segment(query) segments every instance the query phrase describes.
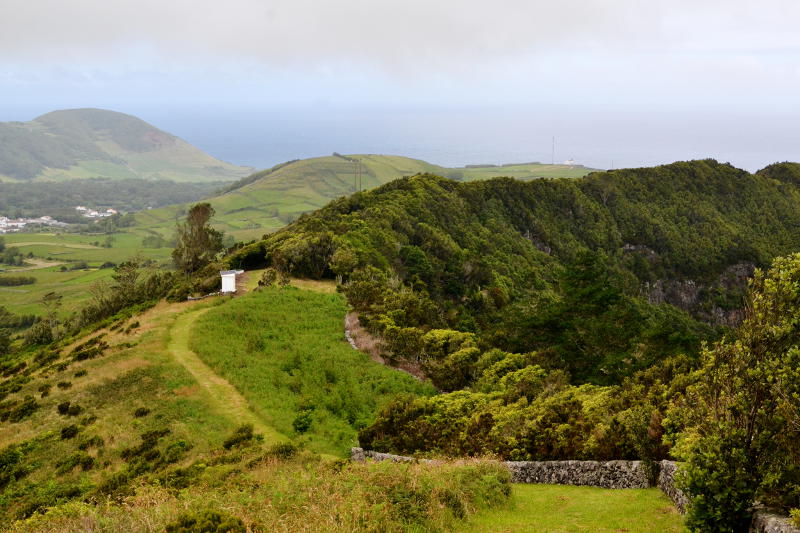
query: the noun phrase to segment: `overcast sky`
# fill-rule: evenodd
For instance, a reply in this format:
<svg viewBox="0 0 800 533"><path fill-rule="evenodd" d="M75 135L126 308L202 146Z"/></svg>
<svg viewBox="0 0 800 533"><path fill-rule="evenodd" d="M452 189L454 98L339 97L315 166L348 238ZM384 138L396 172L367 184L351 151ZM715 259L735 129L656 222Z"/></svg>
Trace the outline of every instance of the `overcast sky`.
<svg viewBox="0 0 800 533"><path fill-rule="evenodd" d="M0 0L0 120L26 120L54 108L93 106L156 115L176 109L272 109L279 107L386 109L515 109L553 113L726 113L746 117L781 114L796 116L800 77L800 0L549 0L401 0L135 0Z"/></svg>

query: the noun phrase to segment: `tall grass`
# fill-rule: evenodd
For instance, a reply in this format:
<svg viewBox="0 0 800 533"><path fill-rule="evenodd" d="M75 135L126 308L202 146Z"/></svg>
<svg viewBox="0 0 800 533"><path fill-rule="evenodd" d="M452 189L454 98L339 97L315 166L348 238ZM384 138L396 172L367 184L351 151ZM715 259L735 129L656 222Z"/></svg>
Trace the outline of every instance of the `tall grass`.
<svg viewBox="0 0 800 533"><path fill-rule="evenodd" d="M203 361L236 387L248 401L256 413L283 434L299 439L313 451L343 455L356 443L357 430L370 422L377 408L394 395L400 393L433 394L435 389L405 374L373 362L368 356L352 349L344 339L343 324L346 308L344 300L340 294L323 294L289 287L284 289L272 288L242 296L210 311L198 320L192 332L191 347Z"/></svg>
<svg viewBox="0 0 800 533"><path fill-rule="evenodd" d="M76 502L53 508L44 513L14 524L10 531L63 533L75 531L110 532L124 531L132 533L164 531L167 524L173 523L182 515L194 515L211 510L241 519L249 531L292 532L428 532L451 531L463 524L463 520L479 510L498 506L507 502L511 489L508 471L499 464L484 462L441 463L437 465L386 463L348 464L315 460L308 455L301 455L287 461L268 457L251 464L247 472L222 468L205 476L203 483L178 491L142 484L133 495L119 502L107 501L94 505Z"/></svg>

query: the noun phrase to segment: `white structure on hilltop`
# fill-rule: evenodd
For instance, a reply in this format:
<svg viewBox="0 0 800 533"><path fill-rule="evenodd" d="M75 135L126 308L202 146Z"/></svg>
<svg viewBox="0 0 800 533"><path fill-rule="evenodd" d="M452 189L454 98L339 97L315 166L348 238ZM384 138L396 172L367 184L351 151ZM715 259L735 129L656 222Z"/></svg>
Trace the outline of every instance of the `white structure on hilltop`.
<svg viewBox="0 0 800 533"><path fill-rule="evenodd" d="M227 270L223 271L220 271L221 279L221 293L236 293L236 276L241 274L245 271L241 270Z"/></svg>

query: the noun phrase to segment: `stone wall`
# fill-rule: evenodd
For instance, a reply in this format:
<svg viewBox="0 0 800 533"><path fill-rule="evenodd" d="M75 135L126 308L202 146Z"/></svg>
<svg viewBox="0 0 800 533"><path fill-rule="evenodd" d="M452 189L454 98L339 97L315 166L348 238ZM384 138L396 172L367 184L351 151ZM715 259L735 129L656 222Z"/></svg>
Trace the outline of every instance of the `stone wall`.
<svg viewBox="0 0 800 533"><path fill-rule="evenodd" d="M508 461L504 463L511 472L513 483L531 483L577 485L611 488L645 488L649 486L645 469L640 461ZM352 447L351 456L352 461L364 461L368 458L377 461L409 462L418 460L411 457L376 452ZM422 458L421 462L434 462Z"/></svg>
<svg viewBox="0 0 800 533"><path fill-rule="evenodd" d="M800 529L792 525L789 518L764 512L758 512L754 517L750 529L750 533L800 533Z"/></svg>
<svg viewBox="0 0 800 533"><path fill-rule="evenodd" d="M508 461L504 463L511 471L513 483L533 483L590 486L615 489L638 488L649 488L645 467L638 461L621 461ZM660 468L657 485L672 502L681 513L685 513L689 499L675 485L675 477L678 470L678 463L664 460L659 463ZM800 529L793 526L787 517L776 515L761 511L755 514L749 533L800 533ZM357 448L351 448L351 460L361 462L371 459L376 461L413 462L436 462L431 460L383 453Z"/></svg>
<svg viewBox="0 0 800 533"><path fill-rule="evenodd" d="M659 465L659 473L657 485L662 491L673 503L681 513L685 513L688 503L688 499L682 491L675 486L675 477L679 466L673 461L662 460Z"/></svg>
<svg viewBox="0 0 800 533"><path fill-rule="evenodd" d="M513 482L588 486L617 489L630 488L645 488L649 487L646 471L641 461L509 461L505 463L511 472Z"/></svg>

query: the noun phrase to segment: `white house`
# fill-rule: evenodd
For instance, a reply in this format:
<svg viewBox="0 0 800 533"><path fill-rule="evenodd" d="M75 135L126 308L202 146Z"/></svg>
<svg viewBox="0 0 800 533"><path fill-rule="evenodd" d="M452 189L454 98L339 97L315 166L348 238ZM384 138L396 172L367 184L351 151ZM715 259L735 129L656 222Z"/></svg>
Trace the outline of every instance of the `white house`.
<svg viewBox="0 0 800 533"><path fill-rule="evenodd" d="M220 271L221 279L221 293L236 293L236 276L241 274L245 271L241 270L227 270L223 271Z"/></svg>

